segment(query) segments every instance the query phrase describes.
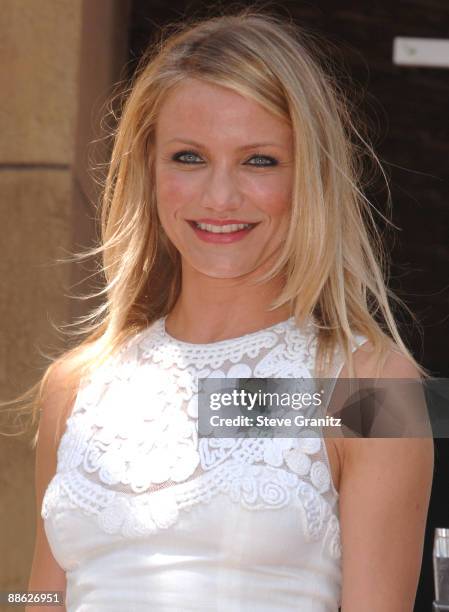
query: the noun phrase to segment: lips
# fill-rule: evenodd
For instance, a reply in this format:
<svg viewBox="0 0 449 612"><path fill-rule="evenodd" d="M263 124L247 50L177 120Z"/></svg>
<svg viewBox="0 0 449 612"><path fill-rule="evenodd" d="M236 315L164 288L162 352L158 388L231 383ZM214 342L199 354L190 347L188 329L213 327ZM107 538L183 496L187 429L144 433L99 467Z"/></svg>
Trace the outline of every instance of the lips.
<svg viewBox="0 0 449 612"><path fill-rule="evenodd" d="M193 222L206 224L222 226L227 225L239 225L244 224L255 225L256 223L245 220L235 219L228 219L222 220L210 218L201 218L199 219L189 220L189 222Z"/></svg>
<svg viewBox="0 0 449 612"><path fill-rule="evenodd" d="M254 230L258 223L250 223L239 220L221 220L218 222L210 219L206 220L201 219L197 221L193 220L188 221L190 226L198 237L203 241L211 243L222 244L229 244L239 240L243 239ZM235 228L235 231L227 231L223 232L215 231L211 231L207 229L200 228L197 223L218 227L226 225L232 225L236 226L241 225L247 225L247 227L241 228Z"/></svg>
<svg viewBox="0 0 449 612"><path fill-rule="evenodd" d="M232 233L240 231L252 229L256 224L244 223L236 223L216 224L201 222L191 221L190 224L196 229L207 232L212 233L220 234L227 233Z"/></svg>

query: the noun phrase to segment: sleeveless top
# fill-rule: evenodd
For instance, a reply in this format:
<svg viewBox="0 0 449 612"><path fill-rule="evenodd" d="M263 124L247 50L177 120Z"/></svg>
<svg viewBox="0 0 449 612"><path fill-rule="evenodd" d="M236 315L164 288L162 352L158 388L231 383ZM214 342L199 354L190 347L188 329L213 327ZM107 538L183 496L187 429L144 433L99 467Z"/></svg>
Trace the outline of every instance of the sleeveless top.
<svg viewBox="0 0 449 612"><path fill-rule="evenodd" d="M55 560L66 571L66 612L220 611L271 612L338 612L341 589L341 548L337 492L333 484L325 443L322 437L210 439L198 436L198 377L256 377L309 378L314 377L316 330L312 317L300 329L293 318L252 333L207 344L194 344L178 340L167 334L164 316L125 342L121 349L82 380L57 451L57 471L46 489L41 511L47 538ZM341 355L336 354L333 376L337 376L343 365ZM353 350L367 338L356 336Z"/></svg>

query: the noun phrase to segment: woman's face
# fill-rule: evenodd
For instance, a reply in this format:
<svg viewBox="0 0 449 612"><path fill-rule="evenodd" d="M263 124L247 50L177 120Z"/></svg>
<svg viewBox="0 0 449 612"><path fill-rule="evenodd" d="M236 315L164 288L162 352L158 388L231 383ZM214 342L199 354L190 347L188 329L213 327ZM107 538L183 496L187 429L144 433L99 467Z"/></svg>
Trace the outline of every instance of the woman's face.
<svg viewBox="0 0 449 612"><path fill-rule="evenodd" d="M182 265L208 276L218 278L235 278L264 270L273 265L278 251L284 240L288 224L288 213L291 203L293 172L293 138L290 126L255 102L227 88L193 79L187 79L168 94L161 108L156 127L155 160L156 193L159 218L166 233L181 255Z"/></svg>

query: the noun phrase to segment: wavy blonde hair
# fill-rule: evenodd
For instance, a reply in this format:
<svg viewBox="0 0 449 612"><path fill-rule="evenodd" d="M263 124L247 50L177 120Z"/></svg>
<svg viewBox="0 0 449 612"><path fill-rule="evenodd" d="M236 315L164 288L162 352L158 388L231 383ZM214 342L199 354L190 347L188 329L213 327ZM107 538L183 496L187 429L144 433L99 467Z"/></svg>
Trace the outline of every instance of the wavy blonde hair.
<svg viewBox="0 0 449 612"><path fill-rule="evenodd" d="M383 171L379 160L352 118L351 106L337 82L328 58L311 32L265 11L246 9L234 13L172 27L143 57L127 92L114 136L113 148L101 202L101 244L96 248L75 256L76 260L101 254L105 285L98 295L104 298L100 305L76 323L77 332L86 336L75 348L65 353L59 360L70 360L76 375L99 364L128 338L171 310L180 295L181 257L165 235L157 214L153 176L153 150L155 127L160 107L169 91L188 76L229 88L256 101L269 111L290 122L294 134L295 166L290 225L283 249L275 266L258 282L263 282L279 274L285 275L285 286L270 309L289 303L298 325L313 315L318 327L317 344L317 371L320 376L331 363L336 347L342 347L349 369L349 377L354 375L352 349L354 332L364 334L371 342L379 372L393 346L413 363L423 377L428 374L413 358L400 337L389 303L389 297L404 305L387 287L388 262L369 202L363 192L363 159L368 156ZM40 382L28 392L32 405L33 417L37 416L47 380L58 360L48 367Z"/></svg>

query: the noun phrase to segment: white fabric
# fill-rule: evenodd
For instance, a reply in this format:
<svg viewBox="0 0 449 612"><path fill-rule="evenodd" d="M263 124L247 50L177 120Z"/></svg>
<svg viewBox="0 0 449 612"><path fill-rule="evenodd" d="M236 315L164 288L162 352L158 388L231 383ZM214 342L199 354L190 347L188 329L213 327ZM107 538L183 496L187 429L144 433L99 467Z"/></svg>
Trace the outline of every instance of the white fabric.
<svg viewBox="0 0 449 612"><path fill-rule="evenodd" d="M341 579L341 551L337 493L333 485L325 444L321 437L287 438L198 438L197 390L199 377L255 377L310 378L314 374L316 335L312 318L299 330L293 318L242 337L206 344L192 344L176 340L165 331L165 316L126 342L118 354L81 381L76 401L59 446L57 470L45 493L42 510L46 534L55 559L67 573L66 612L220 611L271 612L336 612L340 603ZM342 366L336 355L335 374Z"/></svg>

